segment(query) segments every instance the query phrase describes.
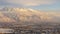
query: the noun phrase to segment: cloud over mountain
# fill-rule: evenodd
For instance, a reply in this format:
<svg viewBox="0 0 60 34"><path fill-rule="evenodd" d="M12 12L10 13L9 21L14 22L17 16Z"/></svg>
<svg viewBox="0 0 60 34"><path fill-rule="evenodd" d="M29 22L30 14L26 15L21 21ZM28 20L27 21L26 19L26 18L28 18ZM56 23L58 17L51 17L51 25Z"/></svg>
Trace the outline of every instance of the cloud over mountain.
<svg viewBox="0 0 60 34"><path fill-rule="evenodd" d="M8 4L13 4L14 6L14 4L26 6L35 6L47 4L52 4L56 2L58 0L3 0L5 1L2 0L0 1Z"/></svg>

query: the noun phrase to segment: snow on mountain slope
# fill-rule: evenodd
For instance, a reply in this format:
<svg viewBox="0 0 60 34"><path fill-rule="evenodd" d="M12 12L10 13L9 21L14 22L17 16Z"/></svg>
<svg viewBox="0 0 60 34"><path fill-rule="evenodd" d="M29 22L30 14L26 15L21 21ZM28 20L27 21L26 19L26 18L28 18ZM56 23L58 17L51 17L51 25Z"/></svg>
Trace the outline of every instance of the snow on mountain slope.
<svg viewBox="0 0 60 34"><path fill-rule="evenodd" d="M60 21L59 22L60 18L60 14L56 13L52 13L44 12L37 10L30 9L22 8L2 8L0 11L0 22L7 22L7 23L11 22L20 23L27 24L36 23L40 23L51 22L55 23L53 22L59 23Z"/></svg>

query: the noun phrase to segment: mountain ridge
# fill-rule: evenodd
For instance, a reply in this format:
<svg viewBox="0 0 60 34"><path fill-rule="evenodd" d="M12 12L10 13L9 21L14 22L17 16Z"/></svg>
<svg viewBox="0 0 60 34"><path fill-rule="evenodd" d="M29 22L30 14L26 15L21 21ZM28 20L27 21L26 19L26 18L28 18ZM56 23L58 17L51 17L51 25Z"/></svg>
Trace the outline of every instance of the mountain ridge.
<svg viewBox="0 0 60 34"><path fill-rule="evenodd" d="M38 10L34 10L29 8L30 9L24 8L3 8L1 9L0 10L0 22L12 22L19 23L28 24L41 23L50 23L48 22L53 23L51 22L55 23L56 22L57 23L58 22L59 24L60 20L59 22L60 18L59 19L60 15L60 14L52 13L54 14L50 13L44 12Z"/></svg>

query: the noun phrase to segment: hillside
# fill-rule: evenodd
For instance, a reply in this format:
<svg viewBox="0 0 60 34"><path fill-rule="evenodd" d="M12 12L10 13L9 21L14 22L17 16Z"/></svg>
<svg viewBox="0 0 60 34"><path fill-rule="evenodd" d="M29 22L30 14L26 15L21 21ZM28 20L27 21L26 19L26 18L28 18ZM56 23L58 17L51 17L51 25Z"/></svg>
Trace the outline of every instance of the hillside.
<svg viewBox="0 0 60 34"><path fill-rule="evenodd" d="M47 23L60 23L59 19L60 21L60 14L52 12L44 12L39 10L35 10L28 8L1 8L0 11L0 23L7 23L20 24L27 24L25 25L32 24L30 25L34 24Z"/></svg>

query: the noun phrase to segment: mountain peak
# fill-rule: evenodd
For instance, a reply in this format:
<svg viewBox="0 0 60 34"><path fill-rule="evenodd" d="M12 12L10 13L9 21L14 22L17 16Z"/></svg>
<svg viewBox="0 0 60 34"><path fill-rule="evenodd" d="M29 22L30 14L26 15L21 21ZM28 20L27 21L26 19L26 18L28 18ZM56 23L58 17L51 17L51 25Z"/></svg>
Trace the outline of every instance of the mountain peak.
<svg viewBox="0 0 60 34"><path fill-rule="evenodd" d="M0 11L35 11L33 9L29 8L13 8L3 7L5 8L0 8Z"/></svg>

